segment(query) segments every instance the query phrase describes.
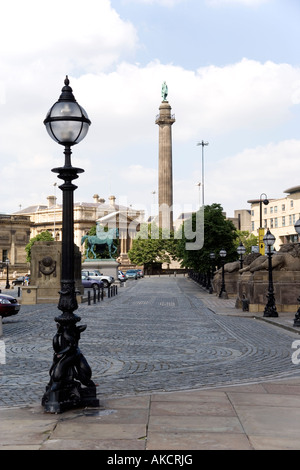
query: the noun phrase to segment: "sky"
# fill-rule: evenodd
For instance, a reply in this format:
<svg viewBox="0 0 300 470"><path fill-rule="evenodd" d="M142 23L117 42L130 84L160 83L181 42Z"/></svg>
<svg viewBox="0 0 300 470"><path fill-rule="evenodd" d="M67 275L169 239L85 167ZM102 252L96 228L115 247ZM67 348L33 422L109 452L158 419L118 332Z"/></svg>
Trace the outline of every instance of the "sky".
<svg viewBox="0 0 300 470"><path fill-rule="evenodd" d="M142 209L149 215L154 213L158 189L158 126L154 123L162 100L161 87L165 80L168 86L168 99L176 120L172 127L173 185L175 216L185 210L196 210L201 202L202 190L198 183L204 181L204 204L219 203L230 218L236 209L251 209L248 200L259 199L262 192L270 198L282 198L286 189L300 184L300 0L84 0L71 0L44 2L40 0L12 0L2 5L2 24L0 30L0 152L2 175L0 189L0 213L13 213L34 204L47 204L47 196L55 194L61 203L61 191L55 185L57 178L51 169L64 164L63 147L51 140L43 123L49 109L58 99L67 74L76 100L86 111L92 123L86 138L72 149L72 164L85 170L76 181L78 187L74 195L75 202L93 202L94 193L107 200L113 194L118 203ZM204 148L204 175L202 175L202 147L196 144L202 141L209 143Z"/></svg>

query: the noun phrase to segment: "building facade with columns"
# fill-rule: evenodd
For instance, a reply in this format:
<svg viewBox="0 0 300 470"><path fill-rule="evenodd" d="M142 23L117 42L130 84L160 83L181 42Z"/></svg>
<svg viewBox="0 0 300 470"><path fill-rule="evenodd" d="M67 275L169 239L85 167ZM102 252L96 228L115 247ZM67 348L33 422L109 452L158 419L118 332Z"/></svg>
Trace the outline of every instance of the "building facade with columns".
<svg viewBox="0 0 300 470"><path fill-rule="evenodd" d="M30 234L32 226L32 223L29 216L19 215L12 215L0 214L0 278L4 277L6 269L6 263L8 259L10 278L13 273L24 274L28 273L28 265L26 261L26 253L25 248L30 239Z"/></svg>

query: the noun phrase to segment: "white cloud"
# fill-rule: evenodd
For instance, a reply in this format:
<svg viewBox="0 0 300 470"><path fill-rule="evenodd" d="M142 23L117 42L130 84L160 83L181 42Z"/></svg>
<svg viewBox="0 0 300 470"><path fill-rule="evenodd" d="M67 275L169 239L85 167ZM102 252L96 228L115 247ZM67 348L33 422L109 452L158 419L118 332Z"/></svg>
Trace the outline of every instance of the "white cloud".
<svg viewBox="0 0 300 470"><path fill-rule="evenodd" d="M244 6L255 7L268 2L273 1L271 0L206 0L206 3L210 6L217 6L236 5L240 5Z"/></svg>
<svg viewBox="0 0 300 470"><path fill-rule="evenodd" d="M176 5L188 1L186 0L124 0L122 1L126 4L130 3L143 4L156 5L164 7L173 7Z"/></svg>
<svg viewBox="0 0 300 470"><path fill-rule="evenodd" d="M80 0L67 0L61 3L57 0L53 0L46 5L38 0L11 0L1 10L6 19L2 24L0 32L1 43L6 45L1 50L1 61L7 67L26 67L26 80L30 79L30 75L34 66L41 72L46 65L48 69L50 64L56 70L68 66L68 73L77 73L102 70L112 65L124 55L132 54L137 46L137 37L135 29L132 24L121 19L117 13L111 7L109 0L86 0L84 8Z"/></svg>
<svg viewBox="0 0 300 470"><path fill-rule="evenodd" d="M157 170L153 168L147 168L141 165L130 165L125 169L121 170L122 176L127 183L133 184L137 184L137 183L142 185L146 184L152 186L156 184L158 175Z"/></svg>
<svg viewBox="0 0 300 470"><path fill-rule="evenodd" d="M288 187L292 187L299 184L299 178L298 174L300 149L300 140L296 140L292 139L247 149L237 154L222 160L218 164L215 169L207 173L206 180L207 182L206 187L207 203L220 202L232 211L229 215L233 215L234 209L250 208L246 200L258 199L263 192L267 194L268 198L279 198L284 196L284 192Z"/></svg>
<svg viewBox="0 0 300 470"><path fill-rule="evenodd" d="M299 101L300 87L300 69L286 64L276 64L272 62L261 63L244 59L239 63L222 67L213 66L201 68L195 72L171 65L164 65L157 62L150 63L145 67L123 63L112 73L84 76L72 81L73 85L93 120L100 133L107 137L107 144L116 143L113 134L118 136L123 145L156 139L157 130L155 130L154 122L161 99L160 94L162 81L166 80L169 87L169 100L178 123L174 124L174 137L178 142L196 138L205 128L215 135L223 135L231 130L244 129L258 130L269 128L287 119L293 105Z"/></svg>

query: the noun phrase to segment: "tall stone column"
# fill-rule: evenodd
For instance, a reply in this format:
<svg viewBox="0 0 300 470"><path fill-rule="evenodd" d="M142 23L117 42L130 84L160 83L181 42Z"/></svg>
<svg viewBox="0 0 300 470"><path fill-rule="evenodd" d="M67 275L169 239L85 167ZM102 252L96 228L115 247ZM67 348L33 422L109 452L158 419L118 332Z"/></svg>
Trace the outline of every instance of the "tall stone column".
<svg viewBox="0 0 300 470"><path fill-rule="evenodd" d="M171 127L175 120L175 116L171 114L171 107L168 101L164 99L159 108L159 114L156 119L156 124L159 124L159 176L158 193L159 215L159 227L163 229L173 230L173 185L172 162L172 131Z"/></svg>

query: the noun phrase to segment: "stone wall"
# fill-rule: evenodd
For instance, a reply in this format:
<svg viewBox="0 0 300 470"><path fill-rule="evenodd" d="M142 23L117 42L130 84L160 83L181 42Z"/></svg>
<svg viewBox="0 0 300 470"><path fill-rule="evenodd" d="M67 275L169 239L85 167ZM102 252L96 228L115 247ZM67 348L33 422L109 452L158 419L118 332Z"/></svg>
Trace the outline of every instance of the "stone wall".
<svg viewBox="0 0 300 470"><path fill-rule="evenodd" d="M229 298L233 298L237 296L237 285L239 280L240 274L237 272L232 273L228 273L226 272L224 276L225 282L225 289ZM222 276L220 272L216 273L212 281L213 289L214 292L217 296L221 292Z"/></svg>
<svg viewBox="0 0 300 470"><path fill-rule="evenodd" d="M278 312L296 312L299 306L297 299L300 295L300 271L273 271L273 284L276 307ZM263 311L267 302L268 284L269 284L267 271L258 271L253 273L247 272L241 274L237 283L237 298L240 302L244 295L249 302L249 312L258 312Z"/></svg>

